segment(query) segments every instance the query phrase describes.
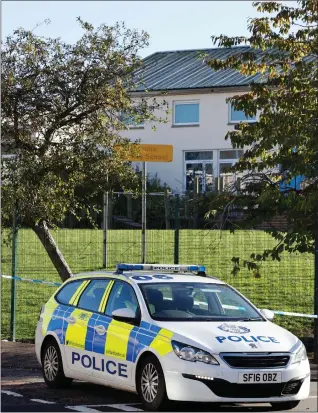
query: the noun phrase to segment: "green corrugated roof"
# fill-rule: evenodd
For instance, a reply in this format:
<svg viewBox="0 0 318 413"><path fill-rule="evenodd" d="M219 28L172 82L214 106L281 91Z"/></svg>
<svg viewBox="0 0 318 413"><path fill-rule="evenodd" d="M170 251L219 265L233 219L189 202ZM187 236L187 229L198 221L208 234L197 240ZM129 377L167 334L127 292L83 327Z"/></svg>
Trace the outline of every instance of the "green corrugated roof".
<svg viewBox="0 0 318 413"><path fill-rule="evenodd" d="M136 79L138 85L137 91L151 90L156 91L186 89L208 88L223 87L244 86L248 85L253 81L259 81L260 75L248 76L241 75L238 71L230 69L215 71L208 66L200 55L207 54L210 58L225 59L230 56L244 52L252 51L257 54L260 59L264 53L260 50L256 50L246 46L239 47L192 50L158 52L146 57L143 61L143 68L138 71ZM138 80L143 77L143 84Z"/></svg>

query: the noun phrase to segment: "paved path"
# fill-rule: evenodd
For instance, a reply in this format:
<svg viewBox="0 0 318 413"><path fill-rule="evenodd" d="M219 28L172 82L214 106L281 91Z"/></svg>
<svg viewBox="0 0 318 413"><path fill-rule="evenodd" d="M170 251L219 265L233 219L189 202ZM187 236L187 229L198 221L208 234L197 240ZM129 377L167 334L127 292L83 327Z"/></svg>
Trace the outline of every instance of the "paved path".
<svg viewBox="0 0 318 413"><path fill-rule="evenodd" d="M2 379L1 392L2 404L1 408L3 412L40 412L44 411L53 412L96 412L144 411L137 395L117 390L84 382L74 381L69 389L56 390L50 389L44 383L39 366L34 353L34 345L28 344L4 342L2 340L1 344L2 372L1 370ZM264 412L271 411L270 404L232 404L225 405L182 403L170 403L167 407L167 411L193 411L244 412ZM317 412L317 369L313 366L312 375L313 381L311 385L311 393L310 398L302 402L292 411L311 412Z"/></svg>

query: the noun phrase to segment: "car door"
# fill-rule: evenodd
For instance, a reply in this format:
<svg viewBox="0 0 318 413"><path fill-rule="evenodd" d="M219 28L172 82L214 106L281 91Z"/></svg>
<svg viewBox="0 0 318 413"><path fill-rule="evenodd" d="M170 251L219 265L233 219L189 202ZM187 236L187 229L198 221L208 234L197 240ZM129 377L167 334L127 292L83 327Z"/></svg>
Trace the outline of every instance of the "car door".
<svg viewBox="0 0 318 413"><path fill-rule="evenodd" d="M69 369L82 375L91 376L96 363L93 354L93 343L95 331L95 324L98 317L98 313L105 291L110 283L110 279L93 279L88 281L74 299L67 319L68 324L65 334L65 344L64 348L66 361Z"/></svg>
<svg viewBox="0 0 318 413"><path fill-rule="evenodd" d="M136 335L138 331L138 327L128 323L115 320L112 317L113 311L123 308L130 308L137 313L140 312L139 304L133 287L128 282L116 280L110 291L108 291L108 297L104 300L105 310L105 314L99 316L96 322L95 327L96 332L94 338L93 348L95 357L98 359L98 369L93 369L93 376L108 382L114 382L125 387L133 387L133 383L134 379L132 374L133 362L133 357Z"/></svg>

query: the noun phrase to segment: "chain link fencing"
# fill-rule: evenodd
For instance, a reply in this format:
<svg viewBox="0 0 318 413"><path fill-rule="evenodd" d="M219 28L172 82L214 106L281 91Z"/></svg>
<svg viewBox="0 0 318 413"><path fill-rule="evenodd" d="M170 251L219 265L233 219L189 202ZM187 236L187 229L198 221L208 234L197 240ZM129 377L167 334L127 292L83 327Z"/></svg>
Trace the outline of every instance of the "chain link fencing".
<svg viewBox="0 0 318 413"><path fill-rule="evenodd" d="M233 233L228 229L219 229L215 223L207 222L198 212L191 198L174 196L162 194L147 195L146 263L177 263L206 265L208 274L217 277L235 287L260 308L314 315L314 254L283 253L280 261L264 261L256 272L243 267L237 273L233 273L233 257L239 257L241 262L249 259L251 253L261 253L275 245L273 238L263 230L237 230ZM141 199L125 194L113 194L108 212L107 247L107 269L111 270L120 262L140 263L142 255L141 208ZM104 238L103 219L106 214L101 212L93 217L98 225L94 229L89 221L76 222L68 218L61 224L61 228L50 231L73 273L103 269ZM61 283L60 279L44 248L33 231L23 227L18 230L15 274L19 277L47 282ZM37 321L41 308L58 287L52 285L20 281L16 281L16 330L15 335L17 340L33 340ZM305 317L293 317L276 315L274 322L286 328L304 340L309 351L313 351L314 319ZM12 280L7 278L1 278L1 339L11 339L11 302ZM2 237L1 274L12 275L12 241L10 237L10 229L3 229Z"/></svg>

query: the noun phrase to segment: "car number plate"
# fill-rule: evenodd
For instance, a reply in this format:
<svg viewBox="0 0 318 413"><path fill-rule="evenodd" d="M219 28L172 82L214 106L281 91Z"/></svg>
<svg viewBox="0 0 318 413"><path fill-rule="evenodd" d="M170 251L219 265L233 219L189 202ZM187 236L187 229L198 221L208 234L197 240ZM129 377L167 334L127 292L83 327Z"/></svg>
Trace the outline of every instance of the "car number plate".
<svg viewBox="0 0 318 413"><path fill-rule="evenodd" d="M281 383L281 372L263 372L259 373L255 372L256 373L239 373L239 383Z"/></svg>

